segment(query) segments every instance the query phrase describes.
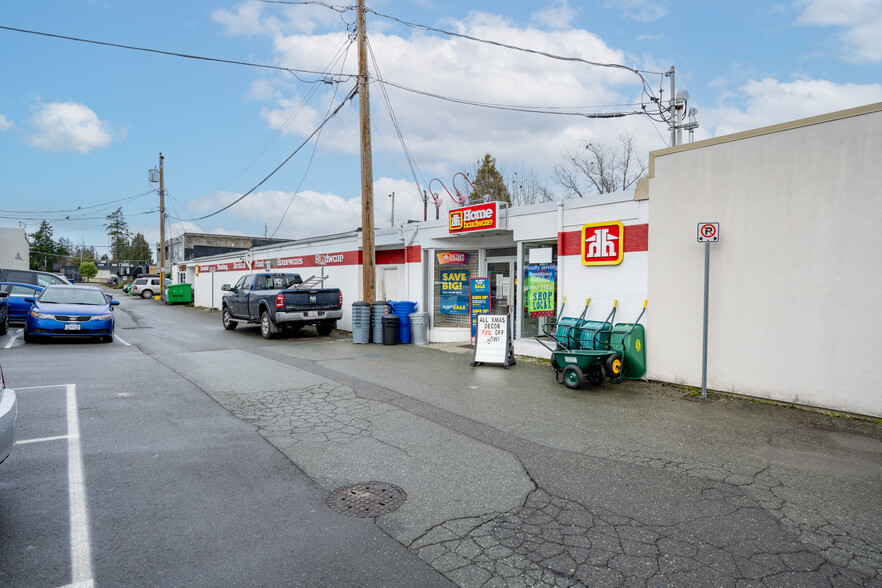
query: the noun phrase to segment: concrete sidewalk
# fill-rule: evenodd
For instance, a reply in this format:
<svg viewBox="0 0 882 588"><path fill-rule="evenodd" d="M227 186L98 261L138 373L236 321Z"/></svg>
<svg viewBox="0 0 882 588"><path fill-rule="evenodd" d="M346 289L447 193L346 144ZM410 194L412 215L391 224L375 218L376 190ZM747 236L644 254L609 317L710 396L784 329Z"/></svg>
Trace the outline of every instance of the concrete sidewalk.
<svg viewBox="0 0 882 588"><path fill-rule="evenodd" d="M550 367L523 361L508 369L492 366L471 367L469 350L459 345L417 346L356 345L339 332L329 339L300 334L245 350L211 351L157 358L180 372L201 363L247 364L279 375L275 386L193 372L191 379L231 412L248 422L328 492L354 482L377 480L394 484L407 491L407 502L395 512L375 518L378 525L459 586L867 586L882 585L882 424L724 397L701 402L676 387L634 381L574 391L556 383Z"/></svg>

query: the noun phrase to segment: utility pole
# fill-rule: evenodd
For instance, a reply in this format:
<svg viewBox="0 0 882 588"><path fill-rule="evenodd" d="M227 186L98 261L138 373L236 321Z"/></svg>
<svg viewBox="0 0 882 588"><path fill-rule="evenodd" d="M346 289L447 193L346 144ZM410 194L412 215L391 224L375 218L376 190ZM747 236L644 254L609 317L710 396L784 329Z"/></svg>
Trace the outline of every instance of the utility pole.
<svg viewBox="0 0 882 588"><path fill-rule="evenodd" d="M164 218L165 220L164 199L164 175L163 164L164 158L161 152L159 158L159 188L160 210L160 266L159 270L160 288L160 299L164 299L164 275L165 253L164 249L165 241Z"/></svg>
<svg viewBox="0 0 882 588"><path fill-rule="evenodd" d="M358 88L360 112L362 201L362 255L363 277L363 300L371 304L375 301L375 243L373 209L373 191L369 92L365 22L365 11L364 0L357 0L357 31L359 76L358 81Z"/></svg>
<svg viewBox="0 0 882 588"><path fill-rule="evenodd" d="M675 67L671 66L670 70L666 75L670 76L671 84L670 82L671 90L670 105L671 129L670 146L673 147L677 145L677 123L676 102Z"/></svg>
<svg viewBox="0 0 882 588"><path fill-rule="evenodd" d="M424 222L427 221L427 206L428 196L426 190L423 190L422 194L422 198L424 205Z"/></svg>
<svg viewBox="0 0 882 588"><path fill-rule="evenodd" d="M395 197L395 193L393 192L388 196L390 196L392 204L391 205L391 227L394 227L395 223L394 210Z"/></svg>

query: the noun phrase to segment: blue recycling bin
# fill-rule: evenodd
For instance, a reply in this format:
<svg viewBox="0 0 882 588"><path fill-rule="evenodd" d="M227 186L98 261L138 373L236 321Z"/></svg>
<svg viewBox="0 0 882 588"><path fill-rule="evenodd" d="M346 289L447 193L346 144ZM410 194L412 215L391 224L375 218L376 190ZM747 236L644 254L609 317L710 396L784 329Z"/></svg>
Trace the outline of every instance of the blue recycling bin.
<svg viewBox="0 0 882 588"><path fill-rule="evenodd" d="M406 344L411 343L411 338L410 315L416 311L417 303L409 301L390 301L389 303L392 307L393 313L399 317L399 338L401 343Z"/></svg>

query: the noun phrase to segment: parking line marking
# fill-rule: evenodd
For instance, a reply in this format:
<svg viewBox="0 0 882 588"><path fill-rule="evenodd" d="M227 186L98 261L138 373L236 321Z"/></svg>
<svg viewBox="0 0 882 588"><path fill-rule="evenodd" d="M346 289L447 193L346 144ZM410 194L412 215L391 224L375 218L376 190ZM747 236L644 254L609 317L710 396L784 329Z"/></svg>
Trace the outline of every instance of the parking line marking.
<svg viewBox="0 0 882 588"><path fill-rule="evenodd" d="M114 335L115 340L119 341L120 342L126 346L131 346L131 344L127 342L117 335Z"/></svg>
<svg viewBox="0 0 882 588"><path fill-rule="evenodd" d="M86 490L80 441L76 392L76 385L70 383L67 387L67 413L69 466L70 536L73 586L94 586L91 561L91 551L88 512L86 500Z"/></svg>
<svg viewBox="0 0 882 588"><path fill-rule="evenodd" d="M40 438L15 441L15 445L22 445L43 442L61 440L70 438L66 435L62 436L59 436Z"/></svg>
<svg viewBox="0 0 882 588"><path fill-rule="evenodd" d="M22 329L18 329L13 335L7 343L4 348L7 349L11 348L14 342L17 338L18 334L22 332Z"/></svg>

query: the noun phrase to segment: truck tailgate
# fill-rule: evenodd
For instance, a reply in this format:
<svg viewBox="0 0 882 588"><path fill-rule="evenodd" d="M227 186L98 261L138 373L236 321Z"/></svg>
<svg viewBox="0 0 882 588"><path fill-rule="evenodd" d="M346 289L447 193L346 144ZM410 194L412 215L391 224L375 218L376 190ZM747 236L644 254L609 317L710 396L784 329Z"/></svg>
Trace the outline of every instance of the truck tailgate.
<svg viewBox="0 0 882 588"><path fill-rule="evenodd" d="M338 290L288 290L283 292L285 301L285 309L293 311L326 310L340 308L340 294Z"/></svg>

